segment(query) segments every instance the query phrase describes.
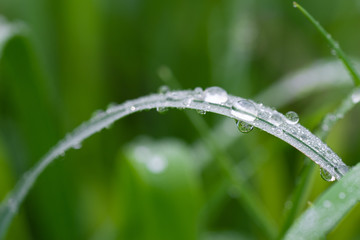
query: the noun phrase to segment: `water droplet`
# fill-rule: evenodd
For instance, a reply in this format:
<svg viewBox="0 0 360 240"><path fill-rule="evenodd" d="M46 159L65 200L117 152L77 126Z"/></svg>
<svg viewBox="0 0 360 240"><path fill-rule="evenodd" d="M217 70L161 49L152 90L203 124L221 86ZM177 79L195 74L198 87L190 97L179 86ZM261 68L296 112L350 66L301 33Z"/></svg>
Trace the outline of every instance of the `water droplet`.
<svg viewBox="0 0 360 240"><path fill-rule="evenodd" d="M331 53L333 56L337 56L337 54L336 50L332 49L331 52Z"/></svg>
<svg viewBox="0 0 360 240"><path fill-rule="evenodd" d="M352 95L351 97L354 104L358 104L356 103L360 102L360 88L356 90L355 90Z"/></svg>
<svg viewBox="0 0 360 240"><path fill-rule="evenodd" d="M164 107L158 107L156 108L157 112L162 113L164 113L168 111L168 108Z"/></svg>
<svg viewBox="0 0 360 240"><path fill-rule="evenodd" d="M294 1L293 3L293 7L296 8L298 7L297 3Z"/></svg>
<svg viewBox="0 0 360 240"><path fill-rule="evenodd" d="M340 192L339 195L340 200L341 199L345 199L346 195L344 192Z"/></svg>
<svg viewBox="0 0 360 240"><path fill-rule="evenodd" d="M148 161L147 161L146 165L149 171L156 174L163 172L165 170L167 166L167 162L165 158L161 156L155 155L153 157L152 155Z"/></svg>
<svg viewBox="0 0 360 240"><path fill-rule="evenodd" d="M135 106L131 106L130 109L130 111L134 112L136 109L136 107Z"/></svg>
<svg viewBox="0 0 360 240"><path fill-rule="evenodd" d="M320 168L320 174L323 179L328 182L332 182L336 180L335 176L333 176L326 170L324 168Z"/></svg>
<svg viewBox="0 0 360 240"><path fill-rule="evenodd" d="M269 120L269 122L276 126L280 126L284 121L282 115L280 115L280 114L276 112L272 114Z"/></svg>
<svg viewBox="0 0 360 240"><path fill-rule="evenodd" d="M206 113L206 111L204 110L197 110L198 113L202 115L205 115Z"/></svg>
<svg viewBox="0 0 360 240"><path fill-rule="evenodd" d="M251 102L247 100L243 99L245 100L240 100L234 103L232 107L231 114L234 116L239 118L243 120L252 122L253 121L257 118L258 110L255 105Z"/></svg>
<svg viewBox="0 0 360 240"><path fill-rule="evenodd" d="M83 146L82 145L81 143L77 143L72 146L74 150L75 149L79 149Z"/></svg>
<svg viewBox="0 0 360 240"><path fill-rule="evenodd" d="M183 103L185 107L189 107L191 104L193 100L192 98L188 98L184 99Z"/></svg>
<svg viewBox="0 0 360 240"><path fill-rule="evenodd" d="M332 204L329 200L325 200L323 203L323 205L325 208L329 208L333 205Z"/></svg>
<svg viewBox="0 0 360 240"><path fill-rule="evenodd" d="M118 104L111 102L113 103L109 103L106 110L106 113L113 113L114 111L114 107L118 105Z"/></svg>
<svg viewBox="0 0 360 240"><path fill-rule="evenodd" d="M250 132L253 128L253 126L252 125L242 121L237 121L236 124L240 132L245 133L246 133Z"/></svg>
<svg viewBox="0 0 360 240"><path fill-rule="evenodd" d="M223 89L215 86L216 87L211 87L206 89L204 93L205 98L203 99L207 102L218 104L220 104L224 103L228 100L228 96L227 92Z"/></svg>
<svg viewBox="0 0 360 240"><path fill-rule="evenodd" d="M162 86L160 86L158 92L161 94L165 94L169 92L170 90L170 88L168 86L164 85Z"/></svg>
<svg viewBox="0 0 360 240"><path fill-rule="evenodd" d="M295 124L299 122L299 117L297 113L293 111L290 111L285 114L286 120L287 123L291 124Z"/></svg>
<svg viewBox="0 0 360 240"><path fill-rule="evenodd" d="M202 88L201 87L197 87L194 89L195 97L199 99L203 99L203 97L204 93Z"/></svg>
<svg viewBox="0 0 360 240"><path fill-rule="evenodd" d="M100 117L100 116L104 114L104 111L100 109L95 111L92 113L92 118Z"/></svg>

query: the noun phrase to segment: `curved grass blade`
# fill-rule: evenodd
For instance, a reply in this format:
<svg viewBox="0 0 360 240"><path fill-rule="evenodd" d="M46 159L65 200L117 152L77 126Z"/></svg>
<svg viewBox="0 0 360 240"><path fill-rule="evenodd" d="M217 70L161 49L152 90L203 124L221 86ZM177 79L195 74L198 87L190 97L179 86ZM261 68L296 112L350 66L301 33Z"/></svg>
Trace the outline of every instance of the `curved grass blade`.
<svg viewBox="0 0 360 240"><path fill-rule="evenodd" d="M360 77L351 63L347 58L345 54L342 50L338 42L336 42L328 32L323 28L319 22L315 20L313 16L299 4L297 2L293 2L294 7L300 10L305 16L317 29L327 41L338 57L342 62L348 71L352 78L355 84L355 85L359 86L360 84Z"/></svg>
<svg viewBox="0 0 360 240"><path fill-rule="evenodd" d="M157 108L157 109L168 108L192 109L204 112L211 112L226 116L234 119L248 123L269 133L288 143L302 152L336 178L339 179L347 172L348 168L336 154L325 144L308 130L297 123L288 122L285 116L270 108L246 99L225 94L208 96L197 88L196 90L176 91L171 91L164 94L155 94L128 101L117 106L110 107L104 112L99 113L88 121L81 125L69 134L44 156L32 169L27 172L0 206L0 237L3 237L12 219L31 187L42 172L52 161L63 154L69 149L74 148L76 149L81 142L95 133L107 127L117 120L133 113L143 110Z"/></svg>
<svg viewBox="0 0 360 240"><path fill-rule="evenodd" d="M346 176L335 184L321 196L314 203L300 218L290 229L287 233L284 239L295 240L319 239L331 231L350 209L356 205L360 199L360 164L357 164Z"/></svg>

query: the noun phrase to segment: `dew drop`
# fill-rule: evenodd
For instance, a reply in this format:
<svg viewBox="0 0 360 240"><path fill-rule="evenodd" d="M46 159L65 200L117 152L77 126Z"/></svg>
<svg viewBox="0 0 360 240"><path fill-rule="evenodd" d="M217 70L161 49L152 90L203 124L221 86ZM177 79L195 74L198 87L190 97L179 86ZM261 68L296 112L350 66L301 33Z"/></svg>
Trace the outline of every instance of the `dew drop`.
<svg viewBox="0 0 360 240"><path fill-rule="evenodd" d="M341 199L345 199L346 195L344 192L340 192L339 195L340 200Z"/></svg>
<svg viewBox="0 0 360 240"><path fill-rule="evenodd" d="M328 182L332 182L336 180L335 176L333 176L326 170L324 168L320 168L320 174L323 179Z"/></svg>
<svg viewBox="0 0 360 240"><path fill-rule="evenodd" d="M290 111L285 114L286 120L287 123L291 124L295 124L299 122L299 117L297 113L293 111Z"/></svg>
<svg viewBox="0 0 360 240"><path fill-rule="evenodd" d="M80 149L82 147L81 143L77 143L72 146L74 150L75 149Z"/></svg>
<svg viewBox="0 0 360 240"><path fill-rule="evenodd" d="M185 107L189 107L191 104L193 100L193 98L186 98L185 100L184 98L183 104Z"/></svg>
<svg viewBox="0 0 360 240"><path fill-rule="evenodd" d="M156 108L157 112L162 113L164 113L168 111L168 108L164 107L158 107Z"/></svg>
<svg viewBox="0 0 360 240"><path fill-rule="evenodd" d="M333 205L332 204L329 200L325 200L323 203L323 205L325 208L329 208Z"/></svg>
<svg viewBox="0 0 360 240"><path fill-rule="evenodd" d="M276 126L280 126L284 121L283 122L283 118L278 112L277 114L276 112L272 114L269 120L269 122Z"/></svg>
<svg viewBox="0 0 360 240"><path fill-rule="evenodd" d="M147 160L146 166L150 172L155 173L153 174L158 174L162 172L166 169L167 165L167 163L166 159L161 156L155 155L153 157L152 155L148 161Z"/></svg>
<svg viewBox="0 0 360 240"><path fill-rule="evenodd" d="M159 93L161 94L165 94L169 92L170 90L170 88L166 85L162 85L164 86L160 86L158 90Z"/></svg>
<svg viewBox="0 0 360 240"><path fill-rule="evenodd" d="M240 132L245 133L250 133L248 132L252 131L253 127L252 125L242 121L237 121L236 124Z"/></svg>
<svg viewBox="0 0 360 240"><path fill-rule="evenodd" d="M356 103L360 102L360 88L356 90L355 90L352 95L351 98L352 98L352 102L355 104L358 104Z"/></svg>
<svg viewBox="0 0 360 240"><path fill-rule="evenodd" d="M215 86L216 87L211 87L206 89L204 92L204 100L207 102L218 104L220 104L224 103L228 100L228 96L227 92L223 89Z"/></svg>
<svg viewBox="0 0 360 240"><path fill-rule="evenodd" d="M206 113L206 111L204 110L197 110L198 113L202 115L205 115Z"/></svg>
<svg viewBox="0 0 360 240"><path fill-rule="evenodd" d="M135 106L131 106L130 109L131 112L133 112L137 109L136 108Z"/></svg>
<svg viewBox="0 0 360 240"><path fill-rule="evenodd" d="M118 105L117 104L112 102L113 103L109 103L107 106L106 113L113 113L114 111L114 107Z"/></svg>
<svg viewBox="0 0 360 240"><path fill-rule="evenodd" d="M258 111L255 105L251 102L247 100L239 100L233 104L231 112L232 115L246 121L250 121L250 122L254 121L257 117Z"/></svg>
<svg viewBox="0 0 360 240"><path fill-rule="evenodd" d="M333 56L337 56L337 54L336 50L332 49L331 52L331 53Z"/></svg>

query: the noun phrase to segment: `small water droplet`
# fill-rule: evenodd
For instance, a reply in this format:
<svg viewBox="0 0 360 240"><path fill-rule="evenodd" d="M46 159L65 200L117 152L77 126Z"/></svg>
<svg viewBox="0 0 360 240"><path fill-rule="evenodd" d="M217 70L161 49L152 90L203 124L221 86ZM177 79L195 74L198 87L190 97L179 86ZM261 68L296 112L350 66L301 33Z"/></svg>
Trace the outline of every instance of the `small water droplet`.
<svg viewBox="0 0 360 240"><path fill-rule="evenodd" d="M323 179L328 182L332 182L336 180L335 176L333 176L326 170L324 168L320 168L320 174Z"/></svg>
<svg viewBox="0 0 360 240"><path fill-rule="evenodd" d="M204 95L203 89L200 87L196 87L194 90L194 96L198 99L203 99Z"/></svg>
<svg viewBox="0 0 360 240"><path fill-rule="evenodd" d="M156 108L157 112L162 113L164 113L168 111L168 108L164 107L158 107Z"/></svg>
<svg viewBox="0 0 360 240"><path fill-rule="evenodd" d="M205 115L206 113L206 111L204 110L197 110L198 113L202 115Z"/></svg>
<svg viewBox="0 0 360 240"><path fill-rule="evenodd" d="M223 89L215 86L216 87L211 87L206 89L204 92L204 93L205 98L203 99L207 102L218 104L220 104L224 103L228 100L228 96L227 92Z"/></svg>
<svg viewBox="0 0 360 240"><path fill-rule="evenodd" d="M249 133L253 128L253 126L252 125L242 121L236 121L236 124L240 132L245 133Z"/></svg>
<svg viewBox="0 0 360 240"><path fill-rule="evenodd" d="M134 112L136 109L136 107L135 106L131 106L130 109L130 111Z"/></svg>
<svg viewBox="0 0 360 240"><path fill-rule="evenodd" d="M325 200L323 203L323 205L325 208L329 208L333 205L332 204L329 200Z"/></svg>
<svg viewBox="0 0 360 240"><path fill-rule="evenodd" d="M83 146L82 145L81 143L77 143L72 146L74 150L75 149L79 149Z"/></svg>
<svg viewBox="0 0 360 240"><path fill-rule="evenodd" d="M170 90L170 88L166 85L162 85L164 86L160 86L158 92L161 94L165 94L169 92Z"/></svg>
<svg viewBox="0 0 360 240"><path fill-rule="evenodd" d="M331 48L331 53L333 56L337 56L337 54L336 50L332 49Z"/></svg>
<svg viewBox="0 0 360 240"><path fill-rule="evenodd" d="M299 122L299 117L297 113L293 111L290 111L285 114L286 120L287 123L291 124L295 124Z"/></svg>
<svg viewBox="0 0 360 240"><path fill-rule="evenodd" d="M112 102L113 103L109 103L106 110L106 113L110 113L114 112L114 107L118 105L117 104Z"/></svg>
<svg viewBox="0 0 360 240"><path fill-rule="evenodd" d="M253 121L257 118L258 110L255 105L251 102L247 100L243 99L245 100L240 100L234 103L232 107L231 114L234 116L239 118L243 120L252 122Z"/></svg>
<svg viewBox="0 0 360 240"><path fill-rule="evenodd" d="M95 118L100 116L104 114L104 111L100 109L95 111L92 113L92 118Z"/></svg>
<svg viewBox="0 0 360 240"><path fill-rule="evenodd" d="M358 104L356 103L360 102L360 88L356 90L355 90L352 95L351 97L354 104Z"/></svg>
<svg viewBox="0 0 360 240"><path fill-rule="evenodd" d="M167 162L165 158L161 156L155 155L154 155L150 157L150 158L146 163L146 165L149 171L155 174L158 174L162 172L166 169L167 165Z"/></svg>
<svg viewBox="0 0 360 240"><path fill-rule="evenodd" d="M344 192L340 192L339 195L340 200L341 199L345 199L346 195Z"/></svg>
<svg viewBox="0 0 360 240"><path fill-rule="evenodd" d="M184 99L183 103L185 107L189 107L191 104L193 100L193 98L189 98L191 97Z"/></svg>

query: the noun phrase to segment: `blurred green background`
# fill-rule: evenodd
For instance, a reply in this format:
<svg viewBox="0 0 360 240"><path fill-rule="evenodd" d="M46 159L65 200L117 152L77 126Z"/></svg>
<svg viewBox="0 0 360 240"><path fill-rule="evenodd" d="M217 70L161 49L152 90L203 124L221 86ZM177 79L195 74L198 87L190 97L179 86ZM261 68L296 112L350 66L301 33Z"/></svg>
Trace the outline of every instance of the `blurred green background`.
<svg viewBox="0 0 360 240"><path fill-rule="evenodd" d="M5 24L20 24L23 28L3 46L0 42L0 199L4 199L21 175L33 165L68 132L89 118L96 109L106 109L107 104L114 102L119 103L154 92L162 85L167 84L173 89L180 85L184 89L217 85L238 96L252 98L274 84L285 75L301 68L310 67L318 59L335 59L326 43L310 23L293 7L291 1L229 0L220 1L160 0L61 0L0 0L0 39ZM289 198L303 165L303 156L290 146L256 129L242 137L232 120L224 123L216 142L231 141L224 146L211 147L212 138L198 132L184 111L170 110L165 115L153 111L139 113L117 122L112 128L95 135L84 142L81 149L70 151L56 161L42 174L26 199L8 232L7 239L232 239L268 239L268 237L237 193L227 171L232 169L232 176L239 176L241 180L263 205L278 231L282 223ZM358 25L360 21L360 1L307 1L300 1L341 44L350 57L360 56ZM299 113L301 123L312 130L325 114L335 108L348 91L350 87L337 87L317 91L291 102L282 103L281 112L293 110ZM359 131L360 112L358 107L336 126L330 136L328 144L350 165L355 165L359 156ZM330 235L329 239L360 239L358 227L360 209L355 208ZM309 205L329 184L316 175L309 199ZM212 130L224 121L223 117L207 114L200 117ZM222 166L223 155L226 155L226 167Z"/></svg>

